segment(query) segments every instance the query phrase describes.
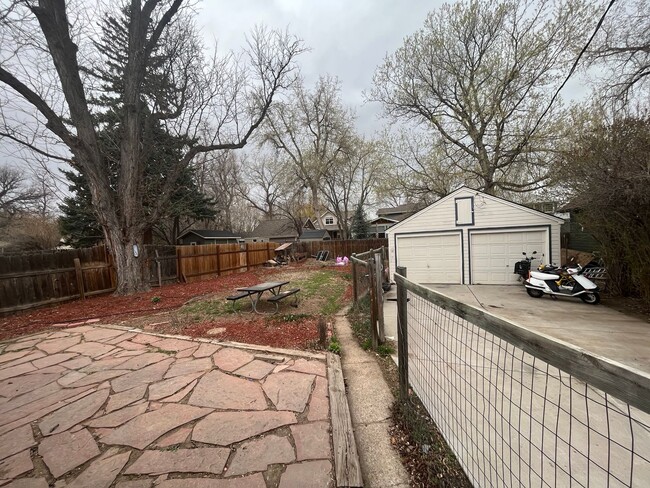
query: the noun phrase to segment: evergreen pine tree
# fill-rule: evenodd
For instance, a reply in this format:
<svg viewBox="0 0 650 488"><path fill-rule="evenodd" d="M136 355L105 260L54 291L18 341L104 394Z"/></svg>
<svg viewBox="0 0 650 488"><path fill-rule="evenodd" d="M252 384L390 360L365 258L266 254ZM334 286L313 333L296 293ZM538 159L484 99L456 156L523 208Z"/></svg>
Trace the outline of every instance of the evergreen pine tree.
<svg viewBox="0 0 650 488"><path fill-rule="evenodd" d="M370 229L369 224L366 218L365 213L361 205L358 205L356 208L352 218L351 229L352 234L355 239L363 239L369 236Z"/></svg>

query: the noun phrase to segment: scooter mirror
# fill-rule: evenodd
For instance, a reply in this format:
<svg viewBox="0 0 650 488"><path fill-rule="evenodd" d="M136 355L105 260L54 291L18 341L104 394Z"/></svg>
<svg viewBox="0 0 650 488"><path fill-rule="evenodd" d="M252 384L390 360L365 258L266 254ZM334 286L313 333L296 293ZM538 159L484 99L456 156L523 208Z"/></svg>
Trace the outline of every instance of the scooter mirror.
<svg viewBox="0 0 650 488"><path fill-rule="evenodd" d="M533 251L532 255L533 253L533 255L537 254L537 251Z"/></svg>
<svg viewBox="0 0 650 488"><path fill-rule="evenodd" d="M522 252L522 255L526 256L526 252Z"/></svg>

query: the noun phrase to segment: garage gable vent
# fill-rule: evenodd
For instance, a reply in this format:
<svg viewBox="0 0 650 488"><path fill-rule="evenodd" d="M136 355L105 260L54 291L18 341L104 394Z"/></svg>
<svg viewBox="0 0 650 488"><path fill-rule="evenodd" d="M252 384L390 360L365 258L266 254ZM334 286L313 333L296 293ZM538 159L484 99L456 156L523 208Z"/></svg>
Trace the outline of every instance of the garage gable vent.
<svg viewBox="0 0 650 488"><path fill-rule="evenodd" d="M456 225L459 226L474 225L474 201L473 197L462 197L455 199L455 209Z"/></svg>

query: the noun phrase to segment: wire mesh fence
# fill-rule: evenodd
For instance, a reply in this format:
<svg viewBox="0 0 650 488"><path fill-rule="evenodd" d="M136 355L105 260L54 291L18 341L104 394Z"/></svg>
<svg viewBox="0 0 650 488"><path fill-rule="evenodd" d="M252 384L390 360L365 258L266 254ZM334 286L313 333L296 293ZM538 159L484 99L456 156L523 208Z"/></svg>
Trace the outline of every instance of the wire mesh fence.
<svg viewBox="0 0 650 488"><path fill-rule="evenodd" d="M568 344L539 335L422 287L399 277L397 285L407 288L401 327L406 326L408 380L457 457L475 487L648 487L650 481L650 376L589 354Z"/></svg>

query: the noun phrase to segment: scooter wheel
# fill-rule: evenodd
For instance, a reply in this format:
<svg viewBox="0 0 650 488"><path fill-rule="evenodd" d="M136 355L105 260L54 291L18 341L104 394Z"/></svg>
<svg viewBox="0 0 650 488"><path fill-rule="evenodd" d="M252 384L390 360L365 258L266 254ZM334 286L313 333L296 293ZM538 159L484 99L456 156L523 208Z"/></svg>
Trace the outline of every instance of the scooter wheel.
<svg viewBox="0 0 650 488"><path fill-rule="evenodd" d="M544 292L540 290L528 288L526 288L528 295L534 298L539 298L543 296Z"/></svg>
<svg viewBox="0 0 650 488"><path fill-rule="evenodd" d="M600 296L598 292L589 292L591 293L587 293L580 295L581 300L586 303L595 305L599 303L600 301Z"/></svg>

